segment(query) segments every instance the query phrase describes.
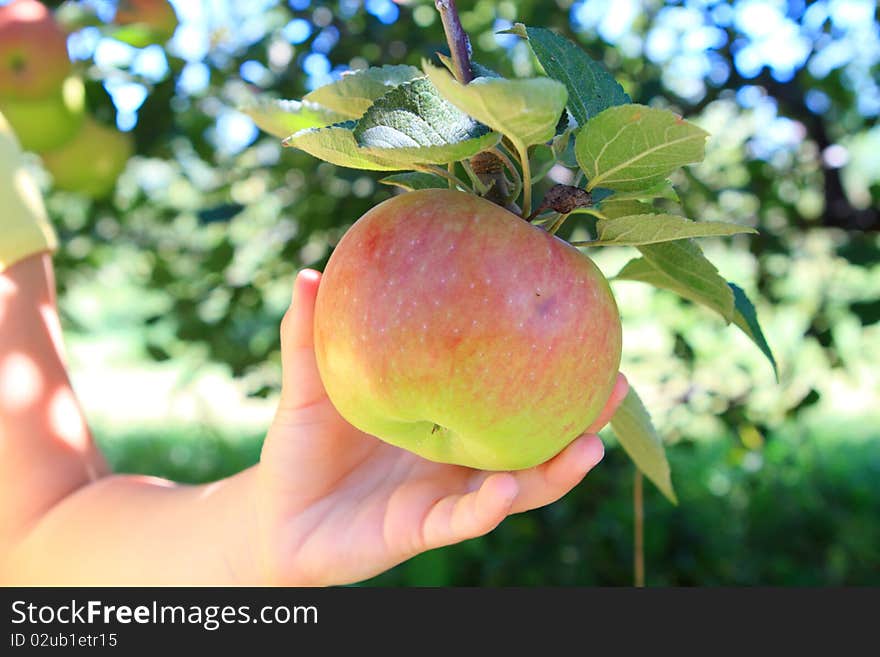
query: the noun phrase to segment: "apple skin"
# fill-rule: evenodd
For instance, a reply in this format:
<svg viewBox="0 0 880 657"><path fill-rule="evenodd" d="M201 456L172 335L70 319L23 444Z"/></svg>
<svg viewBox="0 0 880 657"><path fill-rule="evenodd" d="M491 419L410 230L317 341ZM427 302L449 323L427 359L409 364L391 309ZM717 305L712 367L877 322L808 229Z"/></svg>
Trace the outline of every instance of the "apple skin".
<svg viewBox="0 0 880 657"><path fill-rule="evenodd" d="M117 178L134 152L133 140L130 135L104 125L87 116L84 120L81 128L71 141L59 148L42 154L43 163L53 178L54 187L62 190L81 193L95 199L105 198L114 190Z"/></svg>
<svg viewBox="0 0 880 657"><path fill-rule="evenodd" d="M33 99L46 97L56 91L70 74L72 69L67 50L66 35L45 6L36 0L15 0L0 8L0 96L19 99Z"/></svg>
<svg viewBox="0 0 880 657"><path fill-rule="evenodd" d="M175 10L167 0L119 0L114 23L123 26L130 26L137 25L145 28L149 34L144 35L145 40L136 46L142 47L151 43L163 43L172 37L178 25L178 20Z"/></svg>
<svg viewBox="0 0 880 657"><path fill-rule="evenodd" d="M73 138L82 126L85 114L85 86L80 78L72 76L64 81L57 91L45 98L26 100L0 98L0 107L17 136L23 149L39 153L58 148Z"/></svg>
<svg viewBox="0 0 880 657"><path fill-rule="evenodd" d="M597 418L613 390L619 366L622 340L619 313L607 281L592 261L572 246L489 201L463 192L436 189L411 192L384 201L363 215L345 234L328 261L317 296L314 327L315 353L321 378L333 405L355 427L430 460L489 470L514 470L532 467L556 455Z"/></svg>

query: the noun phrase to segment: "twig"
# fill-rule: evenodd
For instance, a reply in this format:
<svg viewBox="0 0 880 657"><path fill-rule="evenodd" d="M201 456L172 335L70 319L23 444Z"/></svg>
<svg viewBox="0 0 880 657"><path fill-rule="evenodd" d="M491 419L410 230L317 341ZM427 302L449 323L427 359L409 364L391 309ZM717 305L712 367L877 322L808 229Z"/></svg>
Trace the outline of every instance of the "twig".
<svg viewBox="0 0 880 657"><path fill-rule="evenodd" d="M475 172L469 160L462 160L461 163L471 182L473 187L480 195L485 196L491 187L483 182Z"/></svg>
<svg viewBox="0 0 880 657"><path fill-rule="evenodd" d="M460 84L467 84L473 79L473 75L470 62L470 45L468 37L461 24L454 0L435 0L435 5L440 14L449 48L453 66L453 73Z"/></svg>
<svg viewBox="0 0 880 657"><path fill-rule="evenodd" d="M567 218L568 218L569 214L561 214L557 220L552 224L548 231L551 235L555 234L561 227Z"/></svg>
<svg viewBox="0 0 880 657"><path fill-rule="evenodd" d="M522 170L523 194L522 212L521 213L523 218L529 217L531 213L532 184L530 166L527 147L517 145L518 152Z"/></svg>
<svg viewBox="0 0 880 657"><path fill-rule="evenodd" d="M513 177L514 187L510 194L510 200L515 200L519 195L522 190L522 179L518 170L513 162L503 149L496 146L491 151L502 161Z"/></svg>
<svg viewBox="0 0 880 657"><path fill-rule="evenodd" d="M643 494L643 478L641 472L634 465L634 470L635 474L634 479L633 497L634 511L634 583L636 587L645 587L644 540L644 517Z"/></svg>

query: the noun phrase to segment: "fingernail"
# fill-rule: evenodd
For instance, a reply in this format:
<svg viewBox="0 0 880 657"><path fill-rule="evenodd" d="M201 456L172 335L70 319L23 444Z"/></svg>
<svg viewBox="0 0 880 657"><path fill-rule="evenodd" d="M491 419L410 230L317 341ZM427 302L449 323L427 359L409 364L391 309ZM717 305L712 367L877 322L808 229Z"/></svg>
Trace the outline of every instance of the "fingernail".
<svg viewBox="0 0 880 657"><path fill-rule="evenodd" d="M298 272L293 287L292 300L296 298L297 287L304 284L316 282L320 279L321 273L312 269L303 269Z"/></svg>

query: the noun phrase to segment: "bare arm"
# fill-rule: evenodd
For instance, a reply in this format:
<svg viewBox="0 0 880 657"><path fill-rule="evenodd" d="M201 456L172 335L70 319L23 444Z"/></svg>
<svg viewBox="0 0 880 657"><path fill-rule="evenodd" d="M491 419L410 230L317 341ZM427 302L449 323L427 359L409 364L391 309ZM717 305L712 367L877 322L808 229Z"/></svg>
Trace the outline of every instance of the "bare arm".
<svg viewBox="0 0 880 657"><path fill-rule="evenodd" d="M257 579L244 538L253 536L252 470L208 486L184 486L153 478L111 474L91 436L66 374L55 301L50 255L36 253L0 273L0 500L0 583L9 584L217 584L254 583Z"/></svg>
<svg viewBox="0 0 880 657"><path fill-rule="evenodd" d="M55 308L54 285L50 255L39 253L23 259L0 274L0 486L2 499L10 501L0 506L0 534L3 546L18 537L28 528L34 518L44 514L71 492L105 475L107 466L94 444L80 408L71 389L64 362L58 317Z"/></svg>

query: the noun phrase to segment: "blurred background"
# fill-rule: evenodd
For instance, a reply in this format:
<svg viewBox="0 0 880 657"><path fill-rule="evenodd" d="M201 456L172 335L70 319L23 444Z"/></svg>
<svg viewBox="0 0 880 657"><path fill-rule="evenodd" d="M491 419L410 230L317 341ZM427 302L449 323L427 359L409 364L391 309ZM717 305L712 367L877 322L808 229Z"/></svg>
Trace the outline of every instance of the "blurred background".
<svg viewBox="0 0 880 657"><path fill-rule="evenodd" d="M537 73L526 43L498 32L516 22L551 27L575 40L610 69L636 102L670 107L711 132L706 160L674 177L688 217L754 224L760 236L703 243L722 275L750 294L780 366L780 383L756 347L709 312L637 282L614 283L624 323L623 370L641 393L666 443L680 504L674 507L646 485L646 580L649 585L880 585L880 58L880 22L874 0L585 0L459 0L458 5L478 62L513 77ZM278 327L297 268L322 266L341 235L366 209L393 193L371 173L338 168L287 148L259 131L239 109L258 92L294 99L352 69L381 64L418 63L446 45L432 2L377 0L176 0L173 24L148 31L119 25L113 0L66 2L57 12L69 24L68 55L84 81L87 110L97 123L125 136L130 159L108 193L67 191L36 154L31 158L63 245L55 260L72 375L95 433L116 469L203 483L254 464L275 403L279 378ZM632 467L609 433L607 459L575 490L553 506L508 519L489 536L420 556L367 583L387 585L627 585L633 583ZM610 277L633 255L626 247L595 252L596 263Z"/></svg>

